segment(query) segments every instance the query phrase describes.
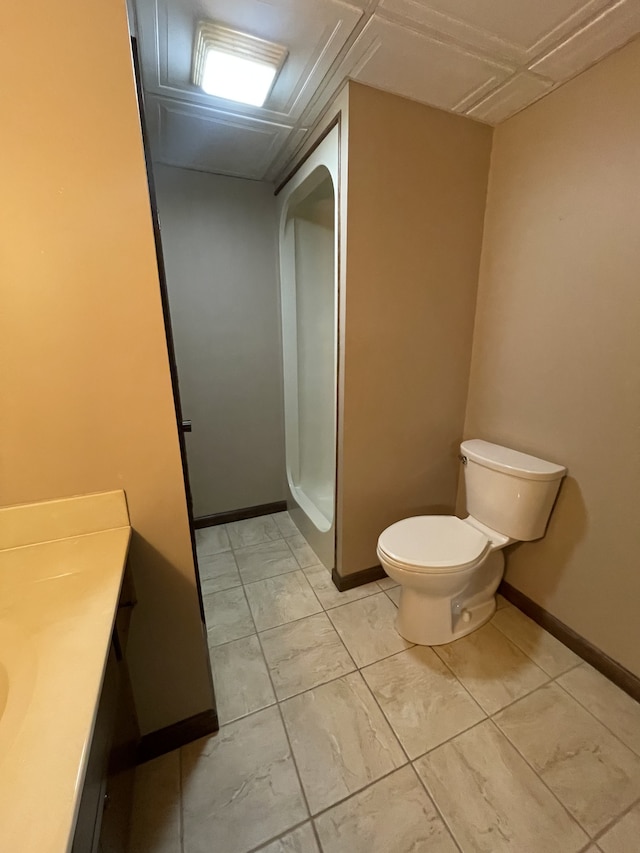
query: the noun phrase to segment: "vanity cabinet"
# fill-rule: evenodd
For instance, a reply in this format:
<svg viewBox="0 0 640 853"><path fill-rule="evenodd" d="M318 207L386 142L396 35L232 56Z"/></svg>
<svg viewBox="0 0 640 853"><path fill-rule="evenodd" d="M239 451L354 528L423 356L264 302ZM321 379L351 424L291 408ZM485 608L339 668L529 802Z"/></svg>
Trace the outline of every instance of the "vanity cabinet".
<svg viewBox="0 0 640 853"><path fill-rule="evenodd" d="M127 573L124 580L103 682L73 841L72 853L123 853L127 850L135 766L135 758L139 734L125 657L131 611L135 603L131 581Z"/></svg>
<svg viewBox="0 0 640 853"><path fill-rule="evenodd" d="M99 853L125 853L128 847L130 820L137 753L140 736L125 656L128 638L130 617L134 601L133 596L125 593L116 621L114 644L118 666L118 698L108 765L104 807L100 838Z"/></svg>
<svg viewBox="0 0 640 853"><path fill-rule="evenodd" d="M107 784L108 768L117 710L119 690L119 673L114 644L112 643L109 653L85 776L76 825L72 853L98 853L101 827Z"/></svg>

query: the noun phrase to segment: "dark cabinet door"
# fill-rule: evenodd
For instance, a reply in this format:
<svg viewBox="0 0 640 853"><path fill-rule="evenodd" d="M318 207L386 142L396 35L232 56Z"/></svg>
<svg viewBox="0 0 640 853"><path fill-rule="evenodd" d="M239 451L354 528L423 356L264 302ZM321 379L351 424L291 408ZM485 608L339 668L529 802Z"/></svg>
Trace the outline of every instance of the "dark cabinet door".
<svg viewBox="0 0 640 853"><path fill-rule="evenodd" d="M119 678L118 663L113 646L109 653L87 765L74 836L72 853L97 853L98 849L112 740L117 711L119 690Z"/></svg>

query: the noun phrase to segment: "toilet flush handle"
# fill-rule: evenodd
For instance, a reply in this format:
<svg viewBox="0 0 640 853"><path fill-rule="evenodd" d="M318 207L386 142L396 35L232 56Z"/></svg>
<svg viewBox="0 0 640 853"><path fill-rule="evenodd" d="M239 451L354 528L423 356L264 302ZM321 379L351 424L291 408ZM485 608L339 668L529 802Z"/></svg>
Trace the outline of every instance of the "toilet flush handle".
<svg viewBox="0 0 640 853"><path fill-rule="evenodd" d="M458 457L462 464L466 466L468 464L468 460L467 456L460 454L459 453Z"/></svg>

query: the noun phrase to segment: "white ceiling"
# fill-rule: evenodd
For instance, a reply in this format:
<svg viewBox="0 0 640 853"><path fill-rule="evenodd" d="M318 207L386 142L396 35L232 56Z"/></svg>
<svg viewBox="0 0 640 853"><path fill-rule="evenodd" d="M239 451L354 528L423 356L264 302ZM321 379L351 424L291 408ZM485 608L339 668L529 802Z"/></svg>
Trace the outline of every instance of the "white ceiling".
<svg viewBox="0 0 640 853"><path fill-rule="evenodd" d="M640 0L134 0L150 136L155 159L165 164L262 180L275 180L298 149L306 133L346 78L492 124L500 123L633 38L640 32ZM206 95L190 83L192 47L197 21L206 18L286 46L290 53L264 108L254 108Z"/></svg>

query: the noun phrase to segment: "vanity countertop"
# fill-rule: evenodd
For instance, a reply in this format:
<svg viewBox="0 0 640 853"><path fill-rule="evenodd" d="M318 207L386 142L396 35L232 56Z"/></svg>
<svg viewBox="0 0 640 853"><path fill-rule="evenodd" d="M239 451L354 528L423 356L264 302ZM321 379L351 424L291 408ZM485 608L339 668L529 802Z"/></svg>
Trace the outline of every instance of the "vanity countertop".
<svg viewBox="0 0 640 853"><path fill-rule="evenodd" d="M0 509L0 850L16 853L61 853L71 849L72 838L130 539L130 529L124 492L111 493ZM36 541L40 535L49 541Z"/></svg>

